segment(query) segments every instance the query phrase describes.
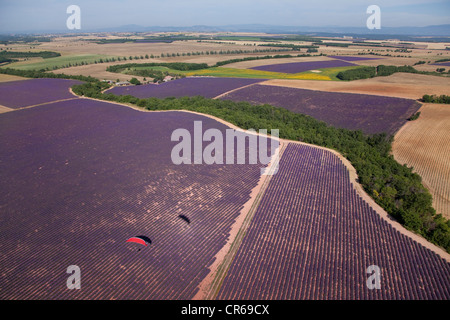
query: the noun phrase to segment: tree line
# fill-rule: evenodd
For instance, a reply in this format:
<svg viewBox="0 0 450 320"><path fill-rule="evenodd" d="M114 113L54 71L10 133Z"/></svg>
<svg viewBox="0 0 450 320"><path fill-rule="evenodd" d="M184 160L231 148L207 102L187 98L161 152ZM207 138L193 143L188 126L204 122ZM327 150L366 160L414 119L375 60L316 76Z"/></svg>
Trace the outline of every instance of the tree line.
<svg viewBox="0 0 450 320"><path fill-rule="evenodd" d="M162 66L167 68L181 71L185 71L198 70L208 68L208 65L205 63L194 63L174 62L169 63L132 63L117 65L109 66L106 70L110 72L120 72L125 69L129 68L144 67L155 67Z"/></svg>
<svg viewBox="0 0 450 320"><path fill-rule="evenodd" d="M57 52L48 51L32 52L23 52L2 50L1 52L0 50L0 63L10 63L17 62L19 58L41 57L45 59L55 57L61 56L61 54Z"/></svg>
<svg viewBox="0 0 450 320"><path fill-rule="evenodd" d="M339 72L336 77L342 80L350 81L355 80L371 78L379 76L388 76L398 72L409 73L423 74L430 75L442 75L442 73L438 72L421 71L417 70L413 67L408 65L402 66L393 66L379 65L375 67L366 66L354 69L351 69Z"/></svg>
<svg viewBox="0 0 450 320"><path fill-rule="evenodd" d="M44 59L45 59L62 56L61 55L61 54L57 52L49 51L29 52L8 51L4 50L6 51L0 51L0 57L8 58L12 58L12 59L17 58L21 58L40 57Z"/></svg>
<svg viewBox="0 0 450 320"><path fill-rule="evenodd" d="M425 94L427 95L423 95L422 100L423 102L428 103L448 104L450 104L450 96L446 95L439 95L441 96L433 95L429 95Z"/></svg>
<svg viewBox="0 0 450 320"><path fill-rule="evenodd" d="M299 51L302 49L317 49L320 47L317 45L304 45L288 44L272 43L269 43L265 44L260 44L257 46L274 47L288 48L294 51Z"/></svg>

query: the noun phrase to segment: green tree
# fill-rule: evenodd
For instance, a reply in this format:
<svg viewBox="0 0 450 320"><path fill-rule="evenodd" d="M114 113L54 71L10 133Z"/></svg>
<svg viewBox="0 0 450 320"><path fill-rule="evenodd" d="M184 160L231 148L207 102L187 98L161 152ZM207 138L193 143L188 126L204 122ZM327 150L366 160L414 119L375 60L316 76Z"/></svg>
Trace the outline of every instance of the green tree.
<svg viewBox="0 0 450 320"><path fill-rule="evenodd" d="M137 78L133 77L129 82L134 85L141 85L141 83Z"/></svg>

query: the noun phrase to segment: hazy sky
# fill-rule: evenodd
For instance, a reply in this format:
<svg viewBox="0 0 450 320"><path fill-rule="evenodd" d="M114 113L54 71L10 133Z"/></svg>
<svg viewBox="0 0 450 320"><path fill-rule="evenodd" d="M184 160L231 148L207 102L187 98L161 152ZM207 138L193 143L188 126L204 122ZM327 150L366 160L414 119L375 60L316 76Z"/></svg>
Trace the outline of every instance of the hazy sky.
<svg viewBox="0 0 450 320"><path fill-rule="evenodd" d="M74 4L81 8L81 31L133 24L144 26L179 26L208 25L217 26L233 24L260 24L294 26L342 26L365 27L368 16L366 10L369 5L375 4L381 8L382 27L415 26L424 26L450 23L450 0L287 0L122 0L0 0L0 33L11 32L35 32L51 30L66 31L66 21L69 15L65 12L68 6Z"/></svg>

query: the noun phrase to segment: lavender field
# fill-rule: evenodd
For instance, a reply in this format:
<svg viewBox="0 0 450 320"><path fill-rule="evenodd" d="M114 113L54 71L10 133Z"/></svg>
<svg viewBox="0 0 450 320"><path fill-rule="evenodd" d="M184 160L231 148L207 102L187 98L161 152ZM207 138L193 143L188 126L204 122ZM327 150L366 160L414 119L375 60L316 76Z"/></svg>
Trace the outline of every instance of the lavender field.
<svg viewBox="0 0 450 320"><path fill-rule="evenodd" d="M265 71L285 73L298 73L313 70L325 68L345 67L350 66L357 66L349 62L338 60L331 60L327 61L316 61L302 62L298 62L279 64L266 65L249 68L251 69Z"/></svg>
<svg viewBox="0 0 450 320"><path fill-rule="evenodd" d="M444 66L450 67L450 62L441 62L439 63L434 63L431 65Z"/></svg>
<svg viewBox="0 0 450 320"><path fill-rule="evenodd" d="M82 82L75 80L44 78L39 79L35 79L15 81L0 83L0 105L15 109L28 106L65 99L73 98L76 97L69 92L69 90L72 85L83 83Z"/></svg>
<svg viewBox="0 0 450 320"><path fill-rule="evenodd" d="M342 300L353 299L439 299L450 300L450 264L436 254L396 230L384 220L357 194L350 181L347 169L335 154L314 147L290 143L282 156L278 173L271 180L242 243L228 271L218 295L218 299L274 300L297 299L337 299ZM372 265L378 266L381 272L380 289L370 290L366 285L366 281L372 272L366 273L367 268Z"/></svg>
<svg viewBox="0 0 450 320"><path fill-rule="evenodd" d="M171 160L171 151L176 142L171 142L171 133L177 128L185 128L192 134L194 120L203 121L203 131L213 127L223 131L228 127L209 118L184 112L142 112L114 104L86 99L75 99L6 113L0 115L0 134L2 141L0 152L1 189L0 242L0 299L191 299L195 294L199 283L206 275L215 255L226 242L230 228L260 177L260 165L174 165ZM66 290L67 276L66 270L69 265L78 265L82 271L81 290ZM137 235L146 235L153 243L146 248L125 240ZM191 220L189 224L178 217L181 213Z"/></svg>
<svg viewBox="0 0 450 320"><path fill-rule="evenodd" d="M228 91L244 86L264 81L264 79L229 78L200 77L189 77L158 84L150 84L135 86L116 87L106 92L118 95L131 95L140 98L145 98L154 97L158 98L191 96L202 96L208 98L213 98Z"/></svg>
<svg viewBox="0 0 450 320"><path fill-rule="evenodd" d="M282 107L294 112L308 115L336 127L354 130L361 130L365 133L371 134L385 132L393 135L407 120L413 114L420 108L420 104L413 100L407 99L358 94L326 92L302 89L263 85L256 85L234 91L221 98L234 101L247 101L253 104L270 104L278 107Z"/></svg>

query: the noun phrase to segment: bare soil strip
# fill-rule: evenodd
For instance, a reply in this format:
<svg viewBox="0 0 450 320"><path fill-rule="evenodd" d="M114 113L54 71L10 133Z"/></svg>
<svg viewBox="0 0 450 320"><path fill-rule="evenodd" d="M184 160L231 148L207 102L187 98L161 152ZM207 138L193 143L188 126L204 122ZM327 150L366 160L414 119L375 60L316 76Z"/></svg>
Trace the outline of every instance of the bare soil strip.
<svg viewBox="0 0 450 320"><path fill-rule="evenodd" d="M13 109L14 110L20 110L27 109L39 106L50 104L58 102L74 100L75 99L79 99L79 97L73 97L75 98L70 98L57 100L46 102L38 104L27 106L19 108ZM71 89L70 91L72 92Z"/></svg>
<svg viewBox="0 0 450 320"><path fill-rule="evenodd" d="M213 99L217 99L221 98L221 97L238 90L246 88L254 85L258 83L253 83L248 85L247 85L237 88L231 90L223 93L213 98Z"/></svg>
<svg viewBox="0 0 450 320"><path fill-rule="evenodd" d="M9 112L9 111L13 111L15 109L13 109L0 105L0 113Z"/></svg>

